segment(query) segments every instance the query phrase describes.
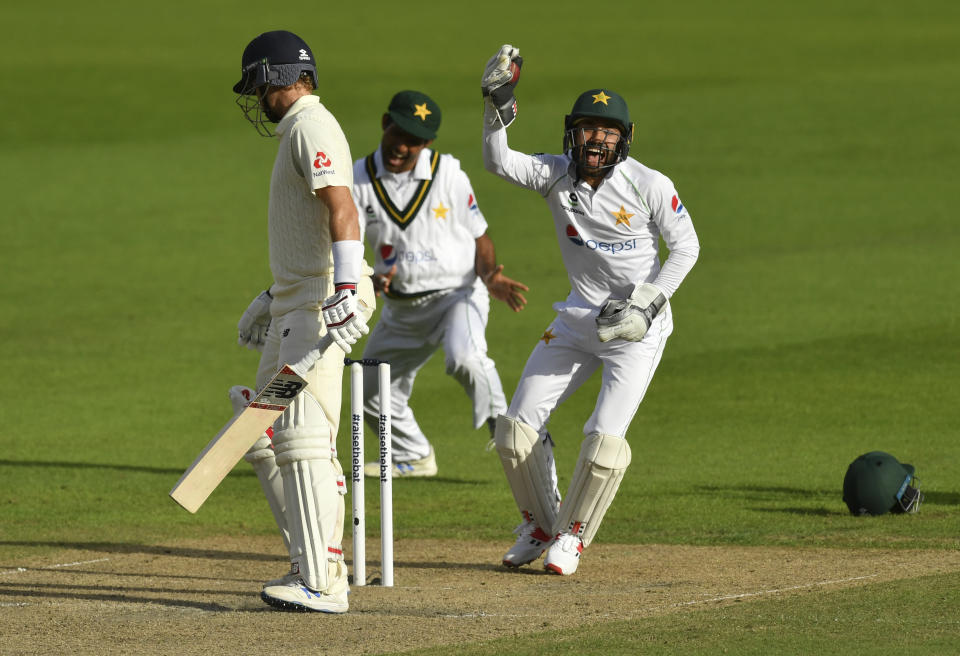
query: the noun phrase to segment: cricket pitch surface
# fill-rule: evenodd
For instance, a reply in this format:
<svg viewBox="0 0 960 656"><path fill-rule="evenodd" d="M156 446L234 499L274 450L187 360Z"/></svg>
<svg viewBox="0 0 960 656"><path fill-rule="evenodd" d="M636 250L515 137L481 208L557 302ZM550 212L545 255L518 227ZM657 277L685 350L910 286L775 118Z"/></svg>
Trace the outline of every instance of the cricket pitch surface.
<svg viewBox="0 0 960 656"><path fill-rule="evenodd" d="M500 567L500 558L510 544L402 539L395 544L395 587L380 588L379 540L367 540L367 586L351 588L349 614L335 616L316 613L287 613L269 608L258 598L262 582L286 573L287 563L278 538L237 537L148 545L128 545L99 542L66 544L53 552L44 544L43 556L17 558L17 562L0 562L0 654L90 653L107 654L177 654L250 653L261 646L265 652L309 651L336 654L373 654L470 642L640 618L789 595L798 595L960 570L960 550L878 550L594 544L585 551L578 572L569 578L544 573L541 560L515 571Z"/></svg>

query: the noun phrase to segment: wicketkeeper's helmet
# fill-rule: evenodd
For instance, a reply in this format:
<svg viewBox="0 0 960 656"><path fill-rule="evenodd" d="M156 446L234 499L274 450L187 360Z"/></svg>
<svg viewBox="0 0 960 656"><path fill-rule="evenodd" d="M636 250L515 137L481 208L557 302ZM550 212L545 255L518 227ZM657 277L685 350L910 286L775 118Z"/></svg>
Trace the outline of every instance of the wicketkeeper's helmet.
<svg viewBox="0 0 960 656"><path fill-rule="evenodd" d="M917 511L924 497L917 487L919 483L914 474L915 470L913 465L901 463L893 456L880 450L861 455L849 465L843 483L843 499L852 514L859 515L882 515L888 512L900 513Z"/></svg>
<svg viewBox="0 0 960 656"><path fill-rule="evenodd" d="M611 162L601 168L610 167L626 159L633 137L634 126L630 119L628 107L624 99L618 94L608 89L597 88L586 91L577 98L570 113L564 118L564 130L563 151L570 154L574 161L580 163L583 157L582 148L576 146L575 136L576 124L581 120L587 118L601 118L613 121L618 124L621 132L621 139L616 143L615 156Z"/></svg>

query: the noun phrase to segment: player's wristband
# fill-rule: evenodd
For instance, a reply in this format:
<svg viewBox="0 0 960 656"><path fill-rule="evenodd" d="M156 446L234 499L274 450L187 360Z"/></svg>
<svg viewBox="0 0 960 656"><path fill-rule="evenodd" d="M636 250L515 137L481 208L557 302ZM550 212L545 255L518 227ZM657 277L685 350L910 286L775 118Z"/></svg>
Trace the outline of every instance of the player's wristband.
<svg viewBox="0 0 960 656"><path fill-rule="evenodd" d="M356 283L360 278L363 256L363 244L358 240L343 240L333 242L332 249L334 264L334 281L335 285L343 283L353 284L355 289Z"/></svg>

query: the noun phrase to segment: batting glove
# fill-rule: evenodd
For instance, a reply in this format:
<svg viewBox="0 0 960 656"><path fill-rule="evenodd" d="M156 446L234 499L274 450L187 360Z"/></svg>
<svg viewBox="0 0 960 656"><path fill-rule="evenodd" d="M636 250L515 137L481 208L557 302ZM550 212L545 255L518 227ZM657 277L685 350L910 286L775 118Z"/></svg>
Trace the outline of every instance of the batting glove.
<svg viewBox="0 0 960 656"><path fill-rule="evenodd" d="M252 301L241 317L238 323L238 345L245 346L251 350L262 350L266 339L271 321L270 308L272 297L268 291L263 291Z"/></svg>
<svg viewBox="0 0 960 656"><path fill-rule="evenodd" d="M612 299L606 301L596 319L598 337L602 343L617 338L637 342L642 340L653 321L666 303L666 297L658 287L649 283L638 283L629 298L624 300Z"/></svg>
<svg viewBox="0 0 960 656"><path fill-rule="evenodd" d="M350 353L352 349L351 345L356 343L361 337L370 331L362 314L359 310L356 294L356 285L351 283L338 283L335 288L335 293L325 300L322 306L322 315L328 331L336 344L346 353Z"/></svg>
<svg viewBox="0 0 960 656"><path fill-rule="evenodd" d="M481 80L481 87L484 98L489 98L490 103L504 127L508 126L516 118L517 108L515 95L515 89L519 82L520 70L523 61L519 54L519 50L506 43L488 62Z"/></svg>

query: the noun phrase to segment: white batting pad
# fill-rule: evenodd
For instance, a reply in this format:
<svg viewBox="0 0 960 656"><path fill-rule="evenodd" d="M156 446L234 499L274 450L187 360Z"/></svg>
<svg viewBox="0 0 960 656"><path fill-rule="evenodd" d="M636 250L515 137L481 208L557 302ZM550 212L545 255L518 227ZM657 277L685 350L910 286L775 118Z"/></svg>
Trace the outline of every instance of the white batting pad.
<svg viewBox="0 0 960 656"><path fill-rule="evenodd" d="M276 423L273 440L276 461L281 473L289 534L291 562L309 588L330 594L335 594L347 588L347 575L343 560L341 544L344 512L342 471L332 452L329 427L322 409L314 398L308 394L301 394Z"/></svg>
<svg viewBox="0 0 960 656"><path fill-rule="evenodd" d="M341 476L335 460L317 460L295 461L281 466L290 532L290 552L291 562L309 588L332 595L346 587L346 569L343 565L341 542L344 505L342 497L338 491L338 480Z"/></svg>
<svg viewBox="0 0 960 656"><path fill-rule="evenodd" d="M295 460L302 460L318 458L330 460L333 441L331 437L331 429L325 413L317 400L310 393L300 393L274 423L274 443L277 465L282 467L285 463Z"/></svg>
<svg viewBox="0 0 960 656"><path fill-rule="evenodd" d="M285 547L289 549L290 541L285 512L285 501L281 474L276 462L273 448L269 437L264 433L244 456L245 460L250 463L257 477L279 529Z"/></svg>
<svg viewBox="0 0 960 656"><path fill-rule="evenodd" d="M525 423L500 415L496 421L494 441L510 486L519 509L527 518L545 531L549 531L556 522L558 501L556 491L552 458L537 431Z"/></svg>
<svg viewBox="0 0 960 656"><path fill-rule="evenodd" d="M584 440L571 482L554 527L554 534L564 531L580 536L584 547L589 545L614 498L627 468L631 461L631 450L625 439L599 433L592 433Z"/></svg>

